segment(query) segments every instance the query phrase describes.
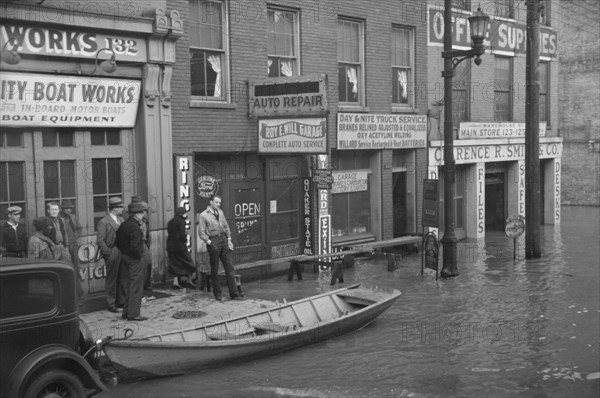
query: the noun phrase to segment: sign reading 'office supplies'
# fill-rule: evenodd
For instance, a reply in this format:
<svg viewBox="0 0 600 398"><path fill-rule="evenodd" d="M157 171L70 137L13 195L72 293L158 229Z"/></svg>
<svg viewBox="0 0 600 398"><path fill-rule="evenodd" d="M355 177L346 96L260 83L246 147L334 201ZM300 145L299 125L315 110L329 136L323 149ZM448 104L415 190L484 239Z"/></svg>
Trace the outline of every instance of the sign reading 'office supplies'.
<svg viewBox="0 0 600 398"><path fill-rule="evenodd" d="M488 48L497 53L503 53L509 55L524 54L526 50L526 38L527 26L523 24L491 17L488 26L484 44ZM453 10L452 15L452 33L453 47L460 49L471 49L471 38L469 28L468 17L472 14ZM428 45L442 46L444 34L444 7L428 7ZM547 26L540 25L539 44L540 59L549 60L556 56L558 40L556 32Z"/></svg>
<svg viewBox="0 0 600 398"><path fill-rule="evenodd" d="M34 127L75 127L130 128L135 126L140 90L140 82L132 80L121 80L91 77L57 76L3 72L1 78L1 88L0 125L15 127L23 126Z"/></svg>
<svg viewBox="0 0 600 398"><path fill-rule="evenodd" d="M267 119L259 121L259 152L262 153L326 153L326 118L307 118L305 119Z"/></svg>
<svg viewBox="0 0 600 398"><path fill-rule="evenodd" d="M427 127L427 117L423 115L370 114L344 113L338 113L338 136L337 150L376 149L391 149L424 148L427 143L426 131Z"/></svg>

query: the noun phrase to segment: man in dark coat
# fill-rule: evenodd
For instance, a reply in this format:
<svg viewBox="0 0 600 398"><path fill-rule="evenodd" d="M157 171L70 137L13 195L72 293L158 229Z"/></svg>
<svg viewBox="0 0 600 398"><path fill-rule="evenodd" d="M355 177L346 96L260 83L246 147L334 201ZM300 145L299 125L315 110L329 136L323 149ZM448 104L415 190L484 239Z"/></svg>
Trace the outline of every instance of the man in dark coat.
<svg viewBox="0 0 600 398"><path fill-rule="evenodd" d="M167 248L169 263L169 271L178 278L179 285L193 289L196 287L191 280L192 275L195 271L195 266L189 253L187 244L189 237L186 231L186 221L184 217L186 211L184 207L178 207L175 212L175 217L168 222L167 229L168 234L167 243Z"/></svg>
<svg viewBox="0 0 600 398"><path fill-rule="evenodd" d="M116 244L122 255L122 260L121 265L127 269L128 280L126 282L126 294L122 318L131 321L143 321L149 319L140 315L142 297L144 284L146 263L144 257L145 247L144 236L142 230L143 219L147 206L143 203L129 203L128 210L129 218L122 223L117 231L116 238Z"/></svg>
<svg viewBox="0 0 600 398"><path fill-rule="evenodd" d="M99 221L97 225L97 244L106 265L105 292L107 303L107 309L112 312L118 312L117 307L124 304L125 290L123 270L121 266L121 253L115 244L117 230L124 220L121 215L124 207L120 197L113 197L109 199L109 205L108 214Z"/></svg>
<svg viewBox="0 0 600 398"><path fill-rule="evenodd" d="M51 222L52 229L51 227L50 237L55 244L60 250L64 252L61 257L62 260L68 262L72 262L72 258L67 246L67 237L63 219L59 216L60 212L60 206L58 202L50 202L46 204L47 213L47 217Z"/></svg>
<svg viewBox="0 0 600 398"><path fill-rule="evenodd" d="M25 227L21 222L20 224L22 208L18 206L11 206L7 208L7 221L2 222L0 225L0 255L7 257L26 257L28 240Z"/></svg>

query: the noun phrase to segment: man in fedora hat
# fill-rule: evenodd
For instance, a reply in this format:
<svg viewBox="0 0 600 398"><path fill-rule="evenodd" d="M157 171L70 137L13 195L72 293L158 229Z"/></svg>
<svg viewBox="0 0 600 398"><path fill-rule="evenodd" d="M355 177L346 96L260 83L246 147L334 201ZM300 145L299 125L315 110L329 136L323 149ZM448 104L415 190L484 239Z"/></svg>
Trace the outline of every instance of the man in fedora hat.
<svg viewBox="0 0 600 398"><path fill-rule="evenodd" d="M20 221L21 217L22 208L18 206L9 206L6 211L8 219L0 224L0 255L7 257L25 257L27 252L27 241L28 243L25 227Z"/></svg>
<svg viewBox="0 0 600 398"><path fill-rule="evenodd" d="M117 231L119 227L123 222L122 214L124 206L120 197L113 197L109 199L108 214L99 221L97 225L97 244L106 265L105 291L108 310L112 312L118 312L117 307L123 304L126 293L122 273L124 267L120 267L121 261L121 252L115 244Z"/></svg>
<svg viewBox="0 0 600 398"><path fill-rule="evenodd" d="M145 244L142 229L144 214L148 207L145 203L140 202L134 203L133 202L128 205L128 210L129 218L123 222L117 231L116 241L115 242L122 255L122 265L126 268L128 277L126 281L126 294L122 317L130 321L143 321L149 319L140 315L145 275Z"/></svg>

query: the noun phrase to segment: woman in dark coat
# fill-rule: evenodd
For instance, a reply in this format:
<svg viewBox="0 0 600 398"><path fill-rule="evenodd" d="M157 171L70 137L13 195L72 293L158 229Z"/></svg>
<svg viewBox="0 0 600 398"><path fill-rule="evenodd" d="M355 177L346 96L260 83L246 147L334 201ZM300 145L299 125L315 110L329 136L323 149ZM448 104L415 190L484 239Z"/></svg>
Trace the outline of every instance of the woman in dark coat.
<svg viewBox="0 0 600 398"><path fill-rule="evenodd" d="M169 271L178 278L179 285L189 288L195 289L195 285L192 281L192 275L196 270L195 266L187 247L188 237L186 233L186 222L183 216L186 212L185 207L178 207L175 212L175 217L168 222L167 229L168 234L167 243L167 248L169 263Z"/></svg>

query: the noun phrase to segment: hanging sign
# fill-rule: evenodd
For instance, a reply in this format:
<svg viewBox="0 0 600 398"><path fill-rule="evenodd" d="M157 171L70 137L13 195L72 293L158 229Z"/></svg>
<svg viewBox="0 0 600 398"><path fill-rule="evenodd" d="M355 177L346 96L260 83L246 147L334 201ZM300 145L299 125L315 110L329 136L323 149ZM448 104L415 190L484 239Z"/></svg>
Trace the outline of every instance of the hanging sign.
<svg viewBox="0 0 600 398"><path fill-rule="evenodd" d="M176 164L176 187L177 196L176 207L182 207L187 211L182 215L185 220L185 227L187 251L191 253L195 253L194 247L195 243L195 239L192 239L192 229L195 225L194 220L194 202L192 199L193 190L192 186L193 182L193 172L192 168L193 160L193 156L176 156L175 160Z"/></svg>
<svg viewBox="0 0 600 398"><path fill-rule="evenodd" d="M313 255L313 225L312 218L313 214L312 205L312 186L310 178L302 178L303 194L303 206L302 241L302 254L307 255Z"/></svg>
<svg viewBox="0 0 600 398"><path fill-rule="evenodd" d="M1 77L1 88L0 125L10 127L78 127L101 128L130 128L135 127L140 91L140 82L133 80L109 79L105 78L12 73L3 71Z"/></svg>
<svg viewBox="0 0 600 398"><path fill-rule="evenodd" d="M258 136L258 145L260 153L326 153L326 135L327 127L325 118L306 118L302 119L269 119L259 120Z"/></svg>
<svg viewBox="0 0 600 398"><path fill-rule="evenodd" d="M368 173L365 171L345 171L341 172L332 172L333 177L332 194L343 193L367 191L368 187Z"/></svg>

